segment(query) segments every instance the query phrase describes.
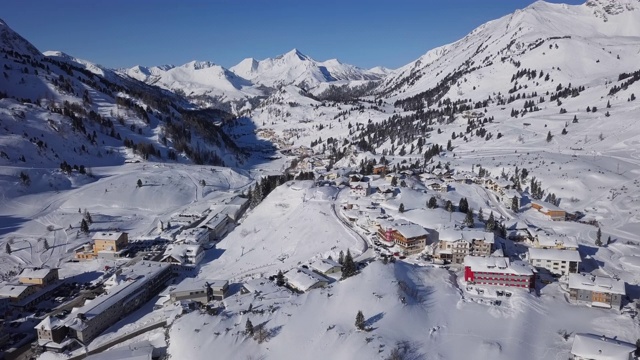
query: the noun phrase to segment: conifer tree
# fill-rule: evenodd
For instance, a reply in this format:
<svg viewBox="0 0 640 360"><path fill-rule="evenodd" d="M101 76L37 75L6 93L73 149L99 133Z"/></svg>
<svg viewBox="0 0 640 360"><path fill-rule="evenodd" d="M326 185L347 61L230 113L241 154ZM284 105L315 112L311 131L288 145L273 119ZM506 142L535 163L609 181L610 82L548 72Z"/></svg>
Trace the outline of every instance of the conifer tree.
<svg viewBox="0 0 640 360"><path fill-rule="evenodd" d="M483 208L479 208L478 213L478 221L480 222L484 222Z"/></svg>
<svg viewBox="0 0 640 360"><path fill-rule="evenodd" d="M81 224L80 229L83 233L87 234L89 233L89 229L87 221L84 219L83 218Z"/></svg>
<svg viewBox="0 0 640 360"><path fill-rule="evenodd" d="M553 137L550 131L549 131L547 135L546 140L547 142L551 142L553 138Z"/></svg>
<svg viewBox="0 0 640 360"><path fill-rule="evenodd" d="M473 209L469 208L466 214L466 215L464 223L469 227L474 227Z"/></svg>
<svg viewBox="0 0 640 360"><path fill-rule="evenodd" d="M433 209L437 208L438 206L437 200L433 195L429 200L427 206L428 208Z"/></svg>
<svg viewBox="0 0 640 360"><path fill-rule="evenodd" d="M140 188L141 188L143 184L142 183L141 179L138 179L137 182L137 187Z"/></svg>
<svg viewBox="0 0 640 360"><path fill-rule="evenodd" d="M245 331L249 336L253 336L254 334L254 328L252 323L248 318L245 325Z"/></svg>
<svg viewBox="0 0 640 360"><path fill-rule="evenodd" d="M520 206L519 205L519 201L517 197L515 195L512 199L511 204L511 210L515 211L513 212L518 212Z"/></svg>
<svg viewBox="0 0 640 360"><path fill-rule="evenodd" d="M338 263L341 265L345 264L344 263L344 252L341 250L339 253Z"/></svg>
<svg viewBox="0 0 640 360"><path fill-rule="evenodd" d="M400 213L404 213L405 211L405 207L403 203L402 202L399 206L398 212L399 211Z"/></svg>
<svg viewBox="0 0 640 360"><path fill-rule="evenodd" d="M596 236L595 245L598 246L603 246L601 238L602 234L602 233L600 228L598 228Z"/></svg>
<svg viewBox="0 0 640 360"><path fill-rule="evenodd" d="M450 200L447 200L445 207L445 208L448 212L452 212L453 210L453 206Z"/></svg>
<svg viewBox="0 0 640 360"><path fill-rule="evenodd" d="M48 242L47 239L44 239L43 243L43 247L45 250L49 250L50 247Z"/></svg>
<svg viewBox="0 0 640 360"><path fill-rule="evenodd" d="M347 250L342 267L342 274L343 278L347 278L352 276L355 275L356 271L357 271L355 263L350 252L350 250Z"/></svg>
<svg viewBox="0 0 640 360"><path fill-rule="evenodd" d="M9 242L7 242L5 248L7 254L11 254L12 252L11 246L10 246Z"/></svg>
<svg viewBox="0 0 640 360"><path fill-rule="evenodd" d="M488 220L486 224L486 231L491 232L495 230L495 221L494 216L492 211L489 216Z"/></svg>
<svg viewBox="0 0 640 360"><path fill-rule="evenodd" d="M92 224L93 223L91 215L88 211L85 211L84 218L89 224Z"/></svg>
<svg viewBox="0 0 640 360"><path fill-rule="evenodd" d="M361 310L359 310L356 316L355 325L358 330L364 330L365 326L365 319L363 314Z"/></svg>
<svg viewBox="0 0 640 360"><path fill-rule="evenodd" d="M279 270L276 278L276 282L277 286L284 286L285 282L284 276L281 270Z"/></svg>

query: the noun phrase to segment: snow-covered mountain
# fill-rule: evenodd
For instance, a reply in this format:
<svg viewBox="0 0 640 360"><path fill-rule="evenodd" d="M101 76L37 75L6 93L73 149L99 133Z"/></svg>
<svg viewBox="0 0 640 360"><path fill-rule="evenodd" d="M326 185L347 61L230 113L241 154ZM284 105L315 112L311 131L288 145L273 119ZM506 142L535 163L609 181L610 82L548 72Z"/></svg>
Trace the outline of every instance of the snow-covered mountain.
<svg viewBox="0 0 640 360"><path fill-rule="evenodd" d="M276 87L282 85L295 85L307 90L313 88L321 83L345 80L378 80L385 76L379 71L373 71L362 69L352 65L342 63L336 59L332 59L322 62L317 61L295 49L277 57L258 60L251 58L245 59L230 69L234 73L255 83L271 87Z"/></svg>
<svg viewBox="0 0 640 360"><path fill-rule="evenodd" d="M128 160L183 161L187 162L225 164L241 164L247 156L221 128L212 124L232 118L228 113L212 110L203 111L173 93L128 77L123 77L114 71L61 52L53 51L42 53L3 22L0 22L0 65L3 69L3 80L0 84L0 125L4 130L0 135L0 166L56 168L61 164L93 166L121 164Z"/></svg>
<svg viewBox="0 0 640 360"><path fill-rule="evenodd" d="M542 91L553 90L559 84L587 85L614 80L620 73L638 70L638 62L640 31L640 2L633 0L614 1L606 0L592 0L582 5L574 6L539 1L522 10L482 25L457 42L434 49L388 76L380 87L380 93L395 98L404 98L439 88L438 97L485 99L490 94L499 92L503 94L513 86L512 76L522 69L536 69L537 73L549 75L552 81L543 79L520 79L519 85L526 85L528 91Z"/></svg>
<svg viewBox="0 0 640 360"><path fill-rule="evenodd" d="M208 61L192 61L180 66L167 65L150 67L136 66L132 68L119 70L119 71L137 80L161 87L175 92L197 102L204 107L212 106L222 107L226 103L234 104L242 106L247 99L266 96L263 89L255 86L249 81L220 66Z"/></svg>

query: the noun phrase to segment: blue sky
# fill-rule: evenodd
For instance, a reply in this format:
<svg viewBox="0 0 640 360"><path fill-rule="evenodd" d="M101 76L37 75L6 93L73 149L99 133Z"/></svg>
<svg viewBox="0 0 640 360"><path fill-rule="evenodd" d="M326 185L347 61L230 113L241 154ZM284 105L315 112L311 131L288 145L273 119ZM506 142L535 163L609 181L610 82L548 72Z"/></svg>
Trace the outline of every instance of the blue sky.
<svg viewBox="0 0 640 360"><path fill-rule="evenodd" d="M337 58L343 62L367 68L379 65L394 68L407 64L433 48L457 40L484 22L506 15L533 2L529 0L220 0L63 0L5 0L0 8L0 17L42 51L57 50L110 67L130 67L136 65L182 64L192 60L208 60L229 68L247 57L261 59L278 55L295 48L317 60ZM586 0L555 1L579 5Z"/></svg>

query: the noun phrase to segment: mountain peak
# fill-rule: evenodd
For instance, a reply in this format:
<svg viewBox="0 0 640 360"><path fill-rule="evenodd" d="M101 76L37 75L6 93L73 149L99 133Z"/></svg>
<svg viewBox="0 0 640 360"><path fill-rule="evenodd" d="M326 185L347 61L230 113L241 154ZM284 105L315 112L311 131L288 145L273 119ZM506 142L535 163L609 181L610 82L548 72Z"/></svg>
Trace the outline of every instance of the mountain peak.
<svg viewBox="0 0 640 360"><path fill-rule="evenodd" d="M589 0L584 4L588 7L593 8L600 9L609 15L616 15L622 13L626 11L633 11L640 8L640 0Z"/></svg>
<svg viewBox="0 0 640 360"><path fill-rule="evenodd" d="M184 67L189 68L196 70L200 70L204 69L218 66L218 65L212 62L208 61L198 61L194 60L183 65Z"/></svg>
<svg viewBox="0 0 640 360"><path fill-rule="evenodd" d="M303 61L311 60L310 58L302 53L296 48L295 48L285 54L278 57L276 58L280 58L297 59Z"/></svg>

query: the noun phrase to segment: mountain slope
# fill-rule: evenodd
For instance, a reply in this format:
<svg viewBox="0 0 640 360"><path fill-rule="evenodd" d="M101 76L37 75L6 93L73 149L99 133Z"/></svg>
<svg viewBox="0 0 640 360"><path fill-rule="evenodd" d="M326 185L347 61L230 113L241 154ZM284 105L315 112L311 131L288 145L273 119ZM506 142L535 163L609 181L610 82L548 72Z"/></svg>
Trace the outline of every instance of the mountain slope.
<svg viewBox="0 0 640 360"><path fill-rule="evenodd" d="M152 67L148 68L139 66L128 69L122 69L118 71L143 82L176 92L205 107L212 106L222 107L226 102L242 107L247 99L265 96L264 91L254 85L249 81L240 77L223 67L210 62L203 62L193 61L180 66L173 66L169 65Z"/></svg>
<svg viewBox="0 0 640 360"><path fill-rule="evenodd" d="M60 168L65 172L78 171L80 165L90 166L119 165L126 161L154 160L237 165L244 163L247 156L221 128L212 125L230 119L230 114L213 110L203 111L173 93L127 77L123 78L113 71L60 52L49 52L43 54L4 23L0 21L0 65L3 69L3 80L0 84L0 126L3 130L0 140L0 164L10 169L2 174L14 174L21 168Z"/></svg>
<svg viewBox="0 0 640 360"><path fill-rule="evenodd" d="M432 50L419 59L401 68L386 78L380 88L380 93L395 98L404 98L444 85L451 87L445 94L453 99L463 97L485 98L494 92L505 91L511 87L511 76L520 69L535 69L551 76L555 83L546 82L542 85L536 85L537 92L551 90L558 84L570 82L584 85L596 78L602 82L612 80L622 72L637 70L638 42L640 38L640 13L637 0L625 0L625 7L616 1L617 6L611 7L611 1L589 1L586 5L574 6L537 2L524 9L482 25L457 42Z"/></svg>

